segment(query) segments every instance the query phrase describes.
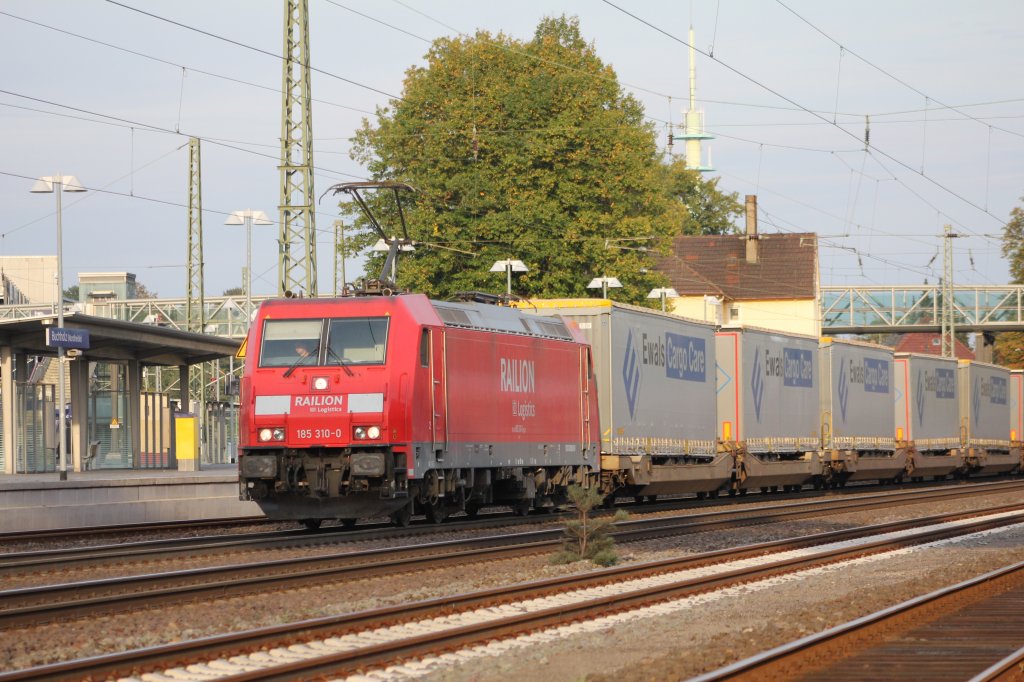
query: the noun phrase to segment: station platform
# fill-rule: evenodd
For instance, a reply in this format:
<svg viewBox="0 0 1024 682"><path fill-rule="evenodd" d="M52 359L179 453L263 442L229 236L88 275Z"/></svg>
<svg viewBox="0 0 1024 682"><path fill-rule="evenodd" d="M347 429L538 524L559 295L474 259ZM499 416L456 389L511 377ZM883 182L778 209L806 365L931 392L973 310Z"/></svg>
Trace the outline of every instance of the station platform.
<svg viewBox="0 0 1024 682"><path fill-rule="evenodd" d="M188 472L156 470L104 470L68 473L67 481L60 481L59 473L0 475L0 532L12 532L174 521L241 518L263 516L256 503L239 501L237 470L234 464L207 465L200 471Z"/></svg>

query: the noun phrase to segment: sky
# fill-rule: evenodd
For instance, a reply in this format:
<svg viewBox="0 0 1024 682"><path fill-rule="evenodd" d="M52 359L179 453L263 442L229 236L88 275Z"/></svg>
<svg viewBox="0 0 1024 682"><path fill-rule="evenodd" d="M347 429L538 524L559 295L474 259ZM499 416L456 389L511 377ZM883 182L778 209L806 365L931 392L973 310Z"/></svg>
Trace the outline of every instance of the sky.
<svg viewBox="0 0 1024 682"><path fill-rule="evenodd" d="M600 58L614 68L624 89L642 102L664 148L669 121L678 129L688 97L688 27L696 31L697 102L713 140L704 145L721 190L758 196L760 232L818 232L822 285L861 286L937 283L942 272L942 226L952 225L956 285L1004 285L1010 278L999 248L1002 228L1024 193L1024 42L1019 39L1024 7L1018 0L864 0L854 3L829 0L521 0L515 3L456 0L309 0L315 180L317 197L334 183L365 179L365 170L349 157L350 139L363 120L401 94L406 69L422 64L432 39L484 30L528 41L543 16L574 15ZM223 224L231 210L261 209L278 221L283 0L0 0L0 256L56 254L56 224L54 195L29 193L36 176L75 175L90 192L63 196L64 286L76 283L78 272L129 271L160 297L185 296L187 259L188 138L201 137L205 291L210 296L241 284L246 257L245 229ZM253 228L253 293L276 293L278 225ZM316 210L320 293L332 291L334 202L324 198ZM346 263L349 282L360 273L360 259ZM870 147L865 151L865 117L870 119Z"/></svg>

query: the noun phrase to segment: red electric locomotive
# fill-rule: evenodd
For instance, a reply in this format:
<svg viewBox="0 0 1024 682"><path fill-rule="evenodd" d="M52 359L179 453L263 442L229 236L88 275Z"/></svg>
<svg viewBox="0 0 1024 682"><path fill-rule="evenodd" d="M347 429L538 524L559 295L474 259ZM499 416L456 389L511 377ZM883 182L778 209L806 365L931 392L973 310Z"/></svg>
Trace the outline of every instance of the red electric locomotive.
<svg viewBox="0 0 1024 682"><path fill-rule="evenodd" d="M412 295L270 300L261 306L249 332L241 391L240 481L242 498L257 502L270 519L297 519L314 528L325 518L353 523L356 518L388 515L403 525L419 509L436 522L458 508L473 514L483 504L510 505L521 512L562 501L566 487L598 467L597 405L589 345L560 318L538 318L509 308L479 303L438 302Z"/></svg>

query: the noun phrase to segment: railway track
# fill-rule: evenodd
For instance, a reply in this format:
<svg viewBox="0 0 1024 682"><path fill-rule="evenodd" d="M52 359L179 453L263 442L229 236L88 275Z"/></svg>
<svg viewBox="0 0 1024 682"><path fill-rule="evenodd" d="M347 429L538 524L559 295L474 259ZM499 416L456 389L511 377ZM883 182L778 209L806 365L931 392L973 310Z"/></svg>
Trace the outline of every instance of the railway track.
<svg viewBox="0 0 1024 682"><path fill-rule="evenodd" d="M173 604L265 591L307 586L311 581L346 580L397 574L553 552L562 542L561 528L427 543L422 542L396 547L325 554L202 568L195 568L106 579L81 581L0 591L0 628L37 625L45 622ZM619 523L613 535L621 543L720 529L822 516L827 514L867 510L948 499L977 494L977 490L958 488L881 494L849 499L832 499L789 503L779 506L713 512L704 514L652 518ZM1024 482L991 484L990 492L1004 492L1024 488ZM889 527L903 529L944 516L900 521ZM857 537L873 529L855 529L821 537ZM1003 512L1024 509L1024 504L1012 504L997 508Z"/></svg>
<svg viewBox="0 0 1024 682"><path fill-rule="evenodd" d="M182 557L194 557L236 550L257 551L349 544L356 541L378 538L381 531L391 529L387 523L365 525L353 530L331 528L312 533L301 528L236 534L121 542L107 545L46 549L0 554L0 576L16 574L26 571L38 572L58 568L62 572L72 571L77 567L101 564L123 559L133 561L145 560L151 562ZM915 490L898 489L894 492L876 492L823 497L816 495L801 501L790 501L768 505L749 502L737 510L690 513L687 518L697 521L717 519L723 523L733 520L740 522L763 514L766 509L781 509L791 511L820 508L824 511L843 509L847 505L859 506L865 500L885 499L894 504L911 504L968 495L991 494L1024 489L1024 480L1011 480L959 486L932 487ZM423 524L389 533L392 537L420 539L451 531L513 528L528 523L559 521L564 515L547 515L528 518L501 516L496 518L458 521L442 525ZM645 512L677 510L673 505L656 506L645 504L637 507Z"/></svg>
<svg viewBox="0 0 1024 682"><path fill-rule="evenodd" d="M1013 509L985 510L970 518L955 514L835 532L605 570L368 611L39 667L0 675L0 681L66 679L160 671L173 679L278 680L345 674L501 639L545 636L544 631L578 621L610 617L693 596L700 593L848 560L1024 522L1024 504ZM430 659L405 665L431 665Z"/></svg>
<svg viewBox="0 0 1024 682"><path fill-rule="evenodd" d="M153 540L134 540L125 536L142 536L148 534L168 534L190 532L207 528L225 528L251 526L279 526L288 522L273 521L260 516L256 517L128 524L44 530L0 532L0 547L8 550L0 553L0 562L7 554L35 552L64 552L65 558L76 552L112 545L138 547L147 542L201 541L206 538L243 538L256 533L194 537L169 537ZM862 482L856 482L845 488L830 490L814 490L808 487L797 493L791 493L787 499L797 500L893 491L970 486L982 486L1018 481L1020 477L990 477L981 483L952 480L941 482L905 482L897 485ZM699 510L708 506L742 506L761 503L765 498L756 493L752 495L715 497L711 499L700 499L691 497L670 499L654 503L626 503L625 508L636 507L648 511L673 510ZM44 542L55 545L79 543L77 547L13 550L20 545L31 545ZM394 529L395 534L417 532L420 527L437 528L435 524L425 521L414 521L412 528ZM389 522L360 523L358 530L382 530L392 528ZM447 521L441 528L450 528L459 524L480 525L480 521L471 521L462 516ZM341 526L328 525L315 532L330 534L345 531ZM310 530L291 527L278 532L298 535L309 534ZM500 511L489 515L491 524L504 515ZM506 519L510 525L525 522L520 516L514 520ZM528 518L536 521L537 515Z"/></svg>
<svg viewBox="0 0 1024 682"><path fill-rule="evenodd" d="M757 655L697 678L699 682L732 680L797 679L806 681L884 679L970 680L975 681L1022 679L1021 664L1024 660L1020 634L1024 629L1024 561L902 603Z"/></svg>

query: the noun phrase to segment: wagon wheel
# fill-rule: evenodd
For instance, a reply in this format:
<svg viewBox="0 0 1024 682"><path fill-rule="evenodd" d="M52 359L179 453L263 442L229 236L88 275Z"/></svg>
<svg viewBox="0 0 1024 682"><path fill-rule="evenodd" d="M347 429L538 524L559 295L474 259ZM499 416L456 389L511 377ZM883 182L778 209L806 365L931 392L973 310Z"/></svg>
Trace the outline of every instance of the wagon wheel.
<svg viewBox="0 0 1024 682"><path fill-rule="evenodd" d="M342 518L341 523L342 527L346 530L350 530L355 528L357 522L357 518Z"/></svg>
<svg viewBox="0 0 1024 682"><path fill-rule="evenodd" d="M302 519L301 522L307 529L311 530L315 530L319 529L322 523L323 519Z"/></svg>
<svg viewBox="0 0 1024 682"><path fill-rule="evenodd" d="M409 527L411 520L412 512L410 504L407 504L402 507L391 514L390 519L392 524L398 527Z"/></svg>
<svg viewBox="0 0 1024 682"><path fill-rule="evenodd" d="M427 520L432 523L439 524L443 522L448 516L446 505L443 498L438 497L429 502L424 505L424 509Z"/></svg>
<svg viewBox="0 0 1024 682"><path fill-rule="evenodd" d="M529 498L524 498L513 503L512 506L514 515L519 516L527 516L531 511L533 504L533 499Z"/></svg>
<svg viewBox="0 0 1024 682"><path fill-rule="evenodd" d="M480 508L480 504L477 502L466 502L465 505L464 510L466 514L469 519L474 519L478 516Z"/></svg>

